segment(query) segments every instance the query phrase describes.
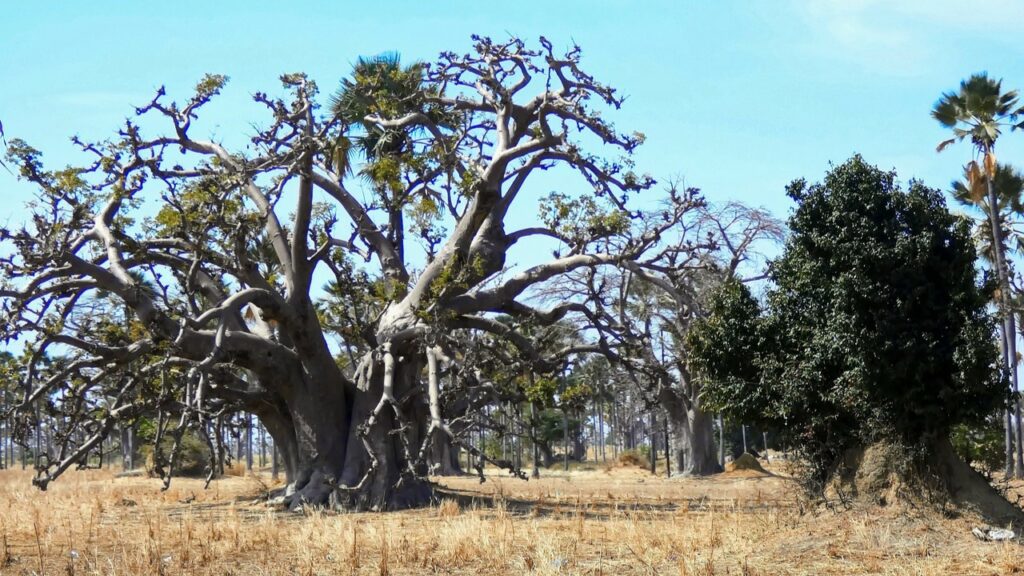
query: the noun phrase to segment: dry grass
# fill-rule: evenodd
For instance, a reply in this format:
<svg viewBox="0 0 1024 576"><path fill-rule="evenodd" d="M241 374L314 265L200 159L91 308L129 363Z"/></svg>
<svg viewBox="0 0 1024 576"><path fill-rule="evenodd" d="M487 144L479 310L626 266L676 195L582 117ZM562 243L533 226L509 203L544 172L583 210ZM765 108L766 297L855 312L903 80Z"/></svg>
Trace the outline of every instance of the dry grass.
<svg viewBox="0 0 1024 576"><path fill-rule="evenodd" d="M266 478L230 477L213 483L206 492L198 480L176 480L169 491L160 493L158 481L144 478L115 478L108 472L91 471L68 474L43 494L30 487L26 472L0 471L0 574L247 574L315 575L342 574L644 574L715 575L837 574L992 575L1024 574L1024 547L1010 543L979 543L969 535L972 519L946 519L921 512L910 515L892 510L850 511L840 514L809 508L794 498L798 491L785 477L742 474L698 480L663 479L637 469L617 467L606 470L549 473L539 481L521 482L495 474L483 485L471 477L446 480L447 493L435 508L388 514L343 514L312 512L302 516L272 510L251 502L265 488Z"/></svg>

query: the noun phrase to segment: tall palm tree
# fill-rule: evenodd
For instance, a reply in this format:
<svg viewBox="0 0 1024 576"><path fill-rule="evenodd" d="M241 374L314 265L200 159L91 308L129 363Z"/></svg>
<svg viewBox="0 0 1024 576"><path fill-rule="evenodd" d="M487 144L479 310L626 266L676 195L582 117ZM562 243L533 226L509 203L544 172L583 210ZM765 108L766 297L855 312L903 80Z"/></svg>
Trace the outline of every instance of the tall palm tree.
<svg viewBox="0 0 1024 576"><path fill-rule="evenodd" d="M974 149L974 158L965 168L972 197L987 197L987 210L992 239L991 252L999 284L999 307L1002 320L1003 352L1004 364L1010 375L1014 393L1018 392L1016 344L1016 322L1010 308L1010 280L999 214L999 204L995 184L997 169L995 153L996 142L1004 129L1024 127L1024 123L1015 123L1017 118L1024 110L1020 105L1017 91L1002 92L1002 81L993 79L983 72L971 76L960 83L959 92L947 92L935 103L931 115L938 121L953 132L954 137L940 143L936 150L940 152L952 143L969 139ZM1006 475L1012 475L1015 467L1017 477L1024 477L1024 453L1022 447L1019 399L1016 408L1016 467L1014 463L1012 451L1008 450Z"/></svg>
<svg viewBox="0 0 1024 576"><path fill-rule="evenodd" d="M389 52L375 56L358 58L351 76L342 80L330 103L331 111L342 124L333 159L338 175L351 171L350 152L355 150L364 158L365 164L360 172L371 184L389 215L389 235L396 245L400 258L404 258L404 237L403 208L410 200L401 181L401 177L407 154L411 151L416 130L412 128L383 128L365 118L372 117L395 119L414 113L424 114L438 124L443 124L443 113L440 107L429 100L434 90L425 83L426 66L421 61L403 66L397 53Z"/></svg>
<svg viewBox="0 0 1024 576"><path fill-rule="evenodd" d="M397 118L409 113L424 112L427 107L424 88L424 65L418 61L403 67L398 53L388 52L376 56L359 58L354 66L351 77L342 80L338 90L331 99L331 112L347 126L360 126L365 132L353 140L368 161L403 152L408 145L409 131L402 129L384 129L364 120L368 116L379 116L385 118Z"/></svg>
<svg viewBox="0 0 1024 576"><path fill-rule="evenodd" d="M1024 252L1024 243L1010 241L1013 234L1011 217L1024 217L1024 172L1008 164L998 163L995 170L993 182L998 205L996 211L1000 226L1000 233L1003 243L1001 248L1004 255L1016 252ZM991 221L989 217L989 201L987 193L987 177L981 176L981 186L976 182L972 183L970 174L966 174L962 180L956 180L951 183L950 193L959 204L979 212L985 217L979 224L977 235L980 244L982 257L994 265L995 261Z"/></svg>
<svg viewBox="0 0 1024 576"><path fill-rule="evenodd" d="M1021 197L1024 192L1024 174L1011 166L1000 163L995 168L992 182L997 200L996 212L999 224L999 233L1003 243L998 247L1004 255L1014 252L1024 252L1024 239L1014 233L1013 220L1019 220L1024 214L1024 204ZM986 215L985 219L978 226L977 237L984 258L994 265L996 248L991 220L987 217L990 212L987 191L989 182L983 181L980 186L976 175L973 179L969 171L965 169L965 179L952 182L951 193L955 200L965 206L978 210ZM1006 450L1008 466L1014 462L1014 443L1018 448L1024 445L1022 438L1023 431L1019 425L1021 418L1021 407L1019 399L1014 405L1013 414L1008 410L1005 416ZM1011 294L1010 315L1022 313L1020 294ZM1018 476L1024 469L1019 464L1016 468ZM1001 347L1005 347L1005 339L1001 339ZM988 175L982 175L983 180L989 180ZM1014 419L1019 424L1014 426Z"/></svg>

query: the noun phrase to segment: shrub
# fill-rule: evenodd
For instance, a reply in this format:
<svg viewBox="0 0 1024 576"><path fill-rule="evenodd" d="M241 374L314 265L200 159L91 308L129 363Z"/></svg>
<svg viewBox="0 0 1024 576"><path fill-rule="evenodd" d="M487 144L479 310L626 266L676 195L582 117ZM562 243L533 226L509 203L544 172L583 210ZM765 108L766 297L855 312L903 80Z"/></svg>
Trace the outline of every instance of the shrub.
<svg viewBox="0 0 1024 576"><path fill-rule="evenodd" d="M640 450L626 450L619 454L618 460L620 465L625 466L634 466L644 468L650 468L650 462L646 454Z"/></svg>
<svg viewBox="0 0 1024 576"><path fill-rule="evenodd" d="M1000 418L992 417L981 425L973 426L961 424L954 427L951 433L951 442L957 454L967 463L982 469L989 474L1001 469L1005 462L1004 443L1004 437L1005 431Z"/></svg>
<svg viewBox="0 0 1024 576"><path fill-rule="evenodd" d="M183 433L178 454L173 471L173 475L191 477L202 476L209 472L210 454L209 447L197 432L189 430ZM147 471L151 474L155 473L155 453L153 444L146 444L142 449ZM165 460L169 460L173 444L173 437L164 437L161 441L161 451Z"/></svg>

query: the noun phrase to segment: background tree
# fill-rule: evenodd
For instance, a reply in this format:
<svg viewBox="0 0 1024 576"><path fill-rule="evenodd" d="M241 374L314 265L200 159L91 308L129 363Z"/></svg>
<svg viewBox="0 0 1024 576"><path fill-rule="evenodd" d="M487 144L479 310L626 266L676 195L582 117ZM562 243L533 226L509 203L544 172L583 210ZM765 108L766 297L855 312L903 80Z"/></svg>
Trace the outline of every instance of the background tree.
<svg viewBox="0 0 1024 576"><path fill-rule="evenodd" d="M984 481L955 457L949 445L950 430L960 423L980 423L1007 399L992 337L992 319L985 308L991 292L976 281L976 255L966 220L949 214L941 194L914 181L906 192L897 187L895 174L883 172L856 157L830 171L820 185L795 181L787 191L798 207L788 222L792 232L783 255L771 264L771 286L762 315L749 293L736 284L727 284L717 297L713 314L696 329L702 340L700 364L708 378L708 393L715 405L768 426L788 426L812 466L810 478L817 486L843 472L841 464L855 466L867 446L883 446L900 454L869 479L884 486L892 473L917 486L930 486L927 478L937 478L945 497L976 499L988 514L1017 521L1021 512L1001 499Z"/></svg>
<svg viewBox="0 0 1024 576"><path fill-rule="evenodd" d="M1024 175L1014 168L1004 163L997 163L993 174L984 173L980 177L985 183L984 187L979 185L978 176L967 169L964 180L953 181L951 192L957 202L981 212L983 217L977 226L977 236L982 253L994 268L996 264L996 236L1001 239L999 250L1009 262L1013 262L1013 255L1021 251L1022 244L1018 223L1024 211L1021 201L1024 190ZM1012 412L1008 410L1003 418L1005 446L1005 469L1008 476L1014 468L1020 474L1024 474L1024 463L1020 462L1021 455L1020 398L1015 401ZM1015 280L1016 275L1011 273L1011 284L1008 296L1010 315L1020 314L1022 309L1020 305L1021 291ZM987 192L990 178L997 203L995 210L990 209L990 201ZM992 233L992 220L989 215L996 213L999 230L998 236ZM1001 348L1006 346L1005 339L1000 339ZM1017 456L1016 467L1014 460L1015 452ZM1018 326L1024 326L1018 322L1013 322ZM965 433L960 438L968 438Z"/></svg>
<svg viewBox="0 0 1024 576"><path fill-rule="evenodd" d="M999 213L1000 204L995 184L998 169L994 146L1005 128L1019 128L1023 124L1015 124L1016 119L1024 110L1019 104L1017 91L1002 92L1001 80L992 79L984 72L972 76L961 82L958 92L945 92L933 107L932 116L944 126L952 130L954 137L939 144L937 150L941 151L954 142L970 139L976 157L966 165L967 185L973 198L987 197L989 226L993 239L991 252L999 286L998 301L1002 322L1003 351L1004 365L1009 373L1013 392L1019 393L1017 369L1016 336L1016 320L1011 310L1011 273L1005 250ZM1015 468L1018 476L1024 478L1024 450L1022 440L1019 400L1015 404L1016 444L1016 468L1008 446L1006 474L1012 476Z"/></svg>
<svg viewBox="0 0 1024 576"><path fill-rule="evenodd" d="M657 267L627 267L626 275L608 279L609 284L619 283L618 293L621 300L618 310L606 310L620 327L619 332L630 340L631 349L620 362L635 374L634 383L648 399L651 409L664 413L671 429L674 464L678 473L704 476L721 471L714 440L713 415L705 409L702 382L690 365L688 334L693 324L705 315L708 297L720 283L728 281L754 282L764 278L765 250L783 239L783 226L765 211L734 202L717 205L702 205L691 213L691 217L674 229L672 241L665 241Z"/></svg>

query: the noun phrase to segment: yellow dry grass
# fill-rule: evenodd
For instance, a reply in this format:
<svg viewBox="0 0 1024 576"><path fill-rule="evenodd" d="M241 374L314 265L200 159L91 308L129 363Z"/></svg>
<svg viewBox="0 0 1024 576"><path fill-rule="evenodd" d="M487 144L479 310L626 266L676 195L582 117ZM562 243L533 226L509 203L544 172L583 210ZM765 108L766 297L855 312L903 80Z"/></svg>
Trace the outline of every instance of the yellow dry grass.
<svg viewBox="0 0 1024 576"><path fill-rule="evenodd" d="M434 508L387 514L285 513L251 502L265 488L266 478L230 477L214 482L205 492L199 480L177 479L166 493L153 478L116 478L108 471L71 472L43 494L30 487L28 472L0 470L0 574L71 574L76 575L181 574L185 575L528 574L826 575L831 574L995 575L1024 574L1024 546L1011 543L979 543L969 535L972 518L945 519L934 514L880 509L837 513L810 507L797 499L798 489L783 476L665 479L637 469L613 468L604 470L547 473L540 481L522 482L494 473L484 485L472 477L445 479L446 497Z"/></svg>

